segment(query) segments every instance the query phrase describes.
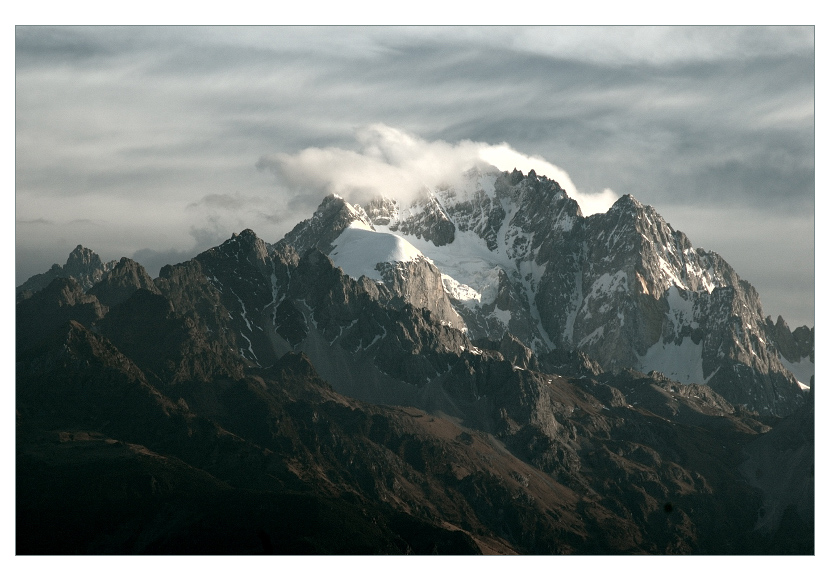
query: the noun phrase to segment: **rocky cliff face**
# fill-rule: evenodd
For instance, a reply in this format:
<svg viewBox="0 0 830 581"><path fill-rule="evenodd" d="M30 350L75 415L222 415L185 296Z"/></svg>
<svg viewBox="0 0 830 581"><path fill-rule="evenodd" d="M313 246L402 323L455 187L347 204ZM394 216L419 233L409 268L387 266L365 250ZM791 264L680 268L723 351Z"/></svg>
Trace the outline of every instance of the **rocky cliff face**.
<svg viewBox="0 0 830 581"><path fill-rule="evenodd" d="M333 243L348 226L356 221L361 222L370 227L371 222L360 208L347 203L340 197L332 194L325 198L312 217L297 224L294 229L285 236L285 242L301 254L314 247L327 254L333 249Z"/></svg>
<svg viewBox="0 0 830 581"><path fill-rule="evenodd" d="M799 405L803 397L794 379L779 361L771 340L766 336L763 313L757 292L716 254L693 248L684 234L673 230L654 210L625 195L604 215L593 215L572 231L574 239L566 247L574 250L573 278L557 273L542 278L539 311L549 330L566 346L586 351L608 370L630 367L644 371L657 370L680 382L709 384L733 402L765 413L788 414Z"/></svg>

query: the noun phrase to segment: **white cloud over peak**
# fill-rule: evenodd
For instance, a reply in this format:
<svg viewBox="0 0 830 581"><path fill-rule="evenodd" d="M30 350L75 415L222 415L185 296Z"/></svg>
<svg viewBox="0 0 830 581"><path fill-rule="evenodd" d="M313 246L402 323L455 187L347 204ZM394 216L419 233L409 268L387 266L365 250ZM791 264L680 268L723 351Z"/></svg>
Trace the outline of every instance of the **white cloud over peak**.
<svg viewBox="0 0 830 581"><path fill-rule="evenodd" d="M577 201L584 216L606 212L620 196L607 187L601 193L584 193L579 191L566 171L538 156L528 156L513 149L505 143L496 146L483 144L479 151L479 155L484 161L493 165L504 171L509 171L512 167L526 173L532 169L539 175L544 175L554 180L567 192L569 196Z"/></svg>
<svg viewBox="0 0 830 581"><path fill-rule="evenodd" d="M510 171L515 168L526 173L532 169L558 182L579 204L584 216L605 212L619 196L607 188L601 193L583 193L578 190L566 171L540 157L528 155L515 150L506 143L495 145L467 140L452 144L440 140L428 141L399 129L382 124L374 124L355 131L356 146L353 150L336 147L307 148L293 154L281 153L262 157L258 163L258 168L271 170L291 188L318 193L334 193L354 202L363 203L379 195L391 197L405 203L412 200L425 188L458 181L464 172L474 167L483 169L493 166L503 171Z"/></svg>

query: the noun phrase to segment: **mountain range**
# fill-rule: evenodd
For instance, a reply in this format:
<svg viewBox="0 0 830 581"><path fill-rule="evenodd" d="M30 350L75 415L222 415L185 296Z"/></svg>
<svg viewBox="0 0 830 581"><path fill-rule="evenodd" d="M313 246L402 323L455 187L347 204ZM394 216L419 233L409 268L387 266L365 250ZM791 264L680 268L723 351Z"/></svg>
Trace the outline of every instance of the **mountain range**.
<svg viewBox="0 0 830 581"><path fill-rule="evenodd" d="M453 183L426 189L410 204L379 197L361 206L329 194L313 214L272 245L248 229L180 264L164 266L156 279L129 257L109 264L79 245L66 260L17 288L17 553L439 553L610 554L647 553L728 554L811 553L814 547L813 330L764 316L758 293L716 253L695 247L650 207L624 195L605 213L583 217L578 205L555 181L533 173L470 170Z"/></svg>

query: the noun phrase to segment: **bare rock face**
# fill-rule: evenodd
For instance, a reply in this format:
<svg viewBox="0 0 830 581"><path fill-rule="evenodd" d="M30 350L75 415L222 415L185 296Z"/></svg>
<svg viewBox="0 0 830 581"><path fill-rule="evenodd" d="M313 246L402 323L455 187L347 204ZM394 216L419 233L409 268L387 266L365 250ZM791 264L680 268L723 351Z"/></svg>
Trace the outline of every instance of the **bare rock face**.
<svg viewBox="0 0 830 581"><path fill-rule="evenodd" d="M155 283L164 296L170 300L177 311L185 314L195 320L208 339L226 347L254 365L265 366L273 364L277 357L272 351L267 329L266 308L274 305L279 296L281 286L289 275L289 270L297 259L295 251L284 248L270 248L250 230L245 230L221 244L202 253L184 264L164 267Z"/></svg>
<svg viewBox="0 0 830 581"><path fill-rule="evenodd" d="M103 275L102 280L98 282L89 289L89 293L96 296L101 303L110 307L125 302L137 289L144 289L158 293L152 279L142 265L128 258L122 258L114 267Z"/></svg>
<svg viewBox="0 0 830 581"><path fill-rule="evenodd" d="M355 220L370 224L368 217L360 208L350 205L338 196L332 194L325 198L312 217L297 224L294 229L285 236L285 242L294 248L296 252L303 254L312 247L316 247L322 252L328 254L332 249L332 242Z"/></svg>
<svg viewBox="0 0 830 581"><path fill-rule="evenodd" d="M456 228L439 202L433 197L427 197L417 202L417 211L412 212L405 218L397 223L395 229L404 234L411 234L430 242L438 247L453 243Z"/></svg>
<svg viewBox="0 0 830 581"><path fill-rule="evenodd" d="M378 264L378 269L383 277L383 283L401 303L408 303L415 307L430 310L435 317L455 328L460 329L466 327L463 319L456 311L442 285L441 274L431 263L425 260L417 260L406 262Z"/></svg>
<svg viewBox="0 0 830 581"><path fill-rule="evenodd" d="M602 374L604 371L597 361L592 359L582 351L574 350L554 350L541 355L539 358L542 369L547 373L557 374L572 377L594 377Z"/></svg>
<svg viewBox="0 0 830 581"><path fill-rule="evenodd" d="M506 333L495 349L517 368L535 370L539 370L539 363L532 351L516 338L508 333Z"/></svg>
<svg viewBox="0 0 830 581"><path fill-rule="evenodd" d="M244 360L235 355L229 347L208 334L188 317L177 313L170 300L159 293L140 289L124 302L112 308L98 326L99 330L122 352L144 369L147 377L158 382L171 385L183 382L210 381L217 377L239 378L245 370Z"/></svg>

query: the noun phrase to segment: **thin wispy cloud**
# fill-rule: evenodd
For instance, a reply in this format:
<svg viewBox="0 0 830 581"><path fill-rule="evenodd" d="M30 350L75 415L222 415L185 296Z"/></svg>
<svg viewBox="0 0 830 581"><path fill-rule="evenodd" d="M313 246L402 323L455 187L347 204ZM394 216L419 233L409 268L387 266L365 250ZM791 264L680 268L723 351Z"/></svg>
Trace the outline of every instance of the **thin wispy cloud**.
<svg viewBox="0 0 830 581"><path fill-rule="evenodd" d="M263 198L256 196L245 196L238 193L232 194L210 194L203 196L200 200L192 202L187 205L187 209L212 208L224 210L232 210L237 211L244 208L252 206L257 206L266 202Z"/></svg>

